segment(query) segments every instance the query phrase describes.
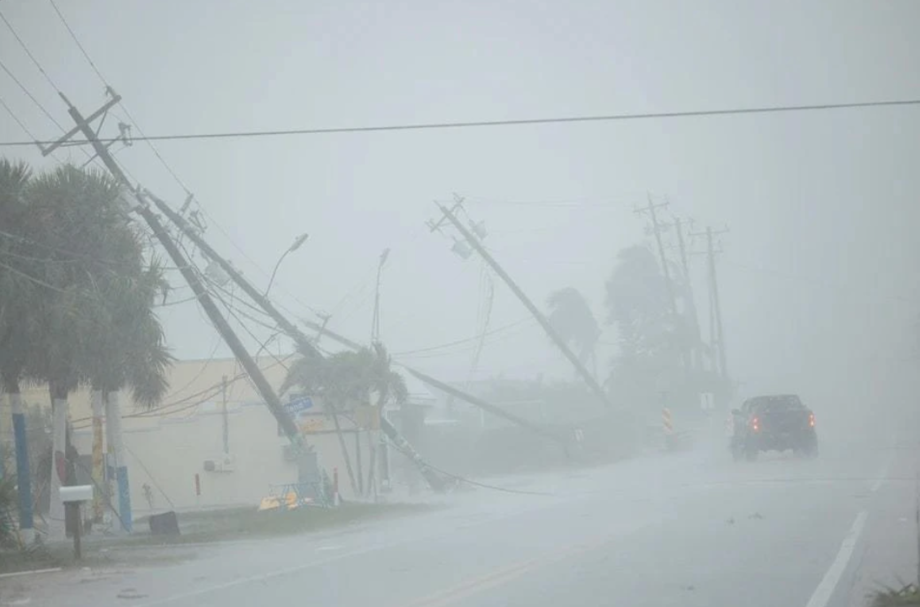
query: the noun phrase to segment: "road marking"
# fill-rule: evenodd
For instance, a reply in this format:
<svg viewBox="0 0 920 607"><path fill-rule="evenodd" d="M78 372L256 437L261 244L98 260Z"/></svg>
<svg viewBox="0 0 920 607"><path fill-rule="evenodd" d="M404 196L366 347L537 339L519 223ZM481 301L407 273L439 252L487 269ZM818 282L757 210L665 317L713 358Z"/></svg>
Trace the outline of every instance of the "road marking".
<svg viewBox="0 0 920 607"><path fill-rule="evenodd" d="M51 568L32 570L23 571L7 573L0 574L0 579L30 575L34 575L41 574L57 572L61 571L61 567L54 567L56 568Z"/></svg>
<svg viewBox="0 0 920 607"><path fill-rule="evenodd" d="M836 587L845 571L866 521L867 511L862 511L858 515L842 543L834 561L808 602L806 607L825 607L829 602Z"/></svg>
<svg viewBox="0 0 920 607"><path fill-rule="evenodd" d="M417 537L404 538L369 546L338 554L316 561L301 564L287 568L235 579L231 581L165 597L142 603L137 607L152 607L169 604L209 594L252 583L263 583L268 580L298 573L317 567L347 559L351 557L363 555L386 548L402 546L447 536L455 532L453 530L446 532L437 532L425 534ZM469 524L468 527L476 527L502 521L520 516L521 512L514 511L506 514Z"/></svg>
<svg viewBox="0 0 920 607"><path fill-rule="evenodd" d="M410 601L404 607L443 607L465 598L502 585L529 572L599 548L611 542L613 537L606 537L599 540L594 540L574 545L545 556L517 563L465 581L453 587Z"/></svg>
<svg viewBox="0 0 920 607"><path fill-rule="evenodd" d="M168 604L255 582L264 582L271 579L297 573L351 557L369 553L384 547L383 545L376 545L341 554L321 561L307 563L283 569L236 579L232 581L178 594L144 603L139 607L150 607Z"/></svg>

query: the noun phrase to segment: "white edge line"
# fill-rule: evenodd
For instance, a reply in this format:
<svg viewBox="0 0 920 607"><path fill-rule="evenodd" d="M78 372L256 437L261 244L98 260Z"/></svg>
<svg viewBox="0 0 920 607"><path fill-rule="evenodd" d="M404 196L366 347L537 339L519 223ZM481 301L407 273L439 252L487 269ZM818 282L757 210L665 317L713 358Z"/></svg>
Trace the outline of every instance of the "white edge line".
<svg viewBox="0 0 920 607"><path fill-rule="evenodd" d="M63 569L60 567L56 567L54 568L48 568L44 569L30 570L0 574L0 579L30 575L34 575L41 574L57 572L61 571Z"/></svg>
<svg viewBox="0 0 920 607"><path fill-rule="evenodd" d="M317 562L304 563L292 567L237 579L224 583L174 595L142 604L138 607L150 607L172 603L254 582L262 582L274 578L301 572L311 568L318 567L337 561L351 557L369 553L384 547L375 545L345 553Z"/></svg>
<svg viewBox="0 0 920 607"><path fill-rule="evenodd" d="M867 512L862 510L857 516L842 543L835 559L809 600L806 607L825 607L829 602L836 587L844 573L866 522Z"/></svg>

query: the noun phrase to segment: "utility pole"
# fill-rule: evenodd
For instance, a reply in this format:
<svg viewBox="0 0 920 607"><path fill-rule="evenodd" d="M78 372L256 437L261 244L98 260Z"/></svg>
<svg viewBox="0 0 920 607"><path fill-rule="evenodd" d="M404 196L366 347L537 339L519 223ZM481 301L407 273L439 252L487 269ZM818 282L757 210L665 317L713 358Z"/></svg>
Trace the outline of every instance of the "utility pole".
<svg viewBox="0 0 920 607"><path fill-rule="evenodd" d="M711 227L707 227L705 232L691 233L691 236L705 236L707 243L706 253L708 261L712 321L710 330L713 337L711 346L717 349L719 372L723 379L728 380L727 361L718 284L715 260L714 236L728 232L727 228L716 232Z"/></svg>
<svg viewBox="0 0 920 607"><path fill-rule="evenodd" d="M557 347L575 368L578 373L604 406L609 410L613 407L601 386L558 334L541 311L537 308L510 276L497 262L482 245L478 238L471 233L456 217L453 210L437 204L445 218L452 224L468 243L486 262L507 285L534 317ZM436 229L441 224L433 224L432 229ZM459 199L455 205L459 205L463 199Z"/></svg>
<svg viewBox="0 0 920 607"><path fill-rule="evenodd" d="M507 420L536 434L559 443L564 447L568 447L568 440L534 423L507 412L503 409L453 387L407 365L398 363L401 367L424 383L451 396L480 408L492 414ZM360 344L326 328L320 324L304 320L304 324L335 341L356 351L361 348Z"/></svg>
<svg viewBox="0 0 920 607"><path fill-rule="evenodd" d="M715 261L715 255L713 245L713 232L711 227L707 227L706 233L707 237L707 250L710 274L713 293L713 308L715 316L717 333L718 333L718 343L719 363L723 379L728 379L727 361L724 332L721 312L720 297Z"/></svg>
<svg viewBox="0 0 920 607"><path fill-rule="evenodd" d="M668 206L668 202L654 204L650 195L647 196L647 206L643 208L638 208L633 211L637 214L648 213L652 222L652 226L651 230L655 238L659 255L671 310L676 323L679 315L677 309L676 298L670 273L669 265L666 256L661 236L661 232L663 228L659 223L657 216L656 210L660 208L664 208Z"/></svg>
<svg viewBox="0 0 920 607"><path fill-rule="evenodd" d="M695 369L700 366L699 353L699 346L701 339L698 312L695 301L690 273L688 257L683 230L683 224L681 218L675 218L674 222L678 243L682 266L686 283L686 287L687 305L693 325L693 336L695 340L694 345L691 351L691 367Z"/></svg>
<svg viewBox="0 0 920 607"><path fill-rule="evenodd" d="M134 189L127 177L110 154L107 147L101 143L89 123L65 96L60 94L77 126L52 146L41 151L46 155L65 142L77 132L81 132L92 145L97 155L117 180L134 195L138 203L134 209L145 220L192 290L198 301L216 329L245 370L288 439L301 457L299 471L301 483L307 475L306 463L307 446L299 430L261 370L222 314L202 282L142 195ZM100 110L94 113L91 118L103 115L108 108L119 102L121 98L112 91L112 99Z"/></svg>
<svg viewBox="0 0 920 607"><path fill-rule="evenodd" d="M230 263L213 249L185 219L171 208L166 202L149 192L145 192L145 196L150 199L163 214L210 259L216 263L249 297L271 317L281 330L294 340L302 355L321 359L322 355L303 331L281 313L263 293L257 289ZM403 438L389 420L381 417L381 428L390 440L417 465L428 483L436 492L444 489L444 483L439 474L433 470L409 442ZM326 316L322 325L315 325L304 323L318 331L318 335L328 333L325 326L331 316Z"/></svg>

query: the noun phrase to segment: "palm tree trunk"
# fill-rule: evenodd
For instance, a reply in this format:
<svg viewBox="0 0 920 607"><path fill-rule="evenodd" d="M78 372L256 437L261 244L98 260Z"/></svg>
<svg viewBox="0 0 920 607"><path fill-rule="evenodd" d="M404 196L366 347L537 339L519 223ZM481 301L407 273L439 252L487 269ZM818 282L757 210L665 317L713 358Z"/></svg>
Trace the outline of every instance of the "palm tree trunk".
<svg viewBox="0 0 920 607"><path fill-rule="evenodd" d="M18 382L14 385L7 384L5 388L10 404L15 446L16 468L19 502L19 518L20 536L24 544L30 545L34 536L33 501L26 424Z"/></svg>
<svg viewBox="0 0 920 607"><path fill-rule="evenodd" d="M52 452L50 482L50 498L47 536L50 541L60 541L65 539L65 514L63 502L61 501L60 490L66 481L66 423L68 412L67 390L52 388Z"/></svg>
<svg viewBox="0 0 920 607"><path fill-rule="evenodd" d="M375 472L377 464L377 452L379 440L378 432L372 429L368 431L369 461L368 465L369 467L365 495L367 498L375 489Z"/></svg>
<svg viewBox="0 0 920 607"><path fill-rule="evenodd" d="M93 512L93 521L101 524L104 514L104 497L98 489L104 486L105 480L103 449L103 424L104 412L103 391L94 389L91 396L92 408L92 427L93 433L92 456L92 477L94 485L98 490L94 491Z"/></svg>
<svg viewBox="0 0 920 607"><path fill-rule="evenodd" d="M360 437L361 438L360 432L361 432L360 428L356 423L355 430L355 439L356 455L357 473L356 475L358 483L358 495L364 495L363 477L362 456Z"/></svg>
<svg viewBox="0 0 920 607"><path fill-rule="evenodd" d="M345 463L347 472L352 490L355 496L359 495L356 481L349 454L342 432L336 410L330 407L333 420L338 439Z"/></svg>
<svg viewBox="0 0 920 607"><path fill-rule="evenodd" d="M114 457L112 464L114 468L117 491L117 507L119 528L126 533L131 533L133 526L133 522L131 506L129 480L126 459L126 449L123 437L121 416L118 390L105 393L106 420L109 427L110 450Z"/></svg>
<svg viewBox="0 0 920 607"><path fill-rule="evenodd" d="M368 432L369 442L369 468L366 495L369 496L372 490L376 494L375 476L377 467L377 456L382 438L379 430L380 424L379 419L383 414L383 403L379 402L376 406L376 410L377 420L371 420L371 427Z"/></svg>

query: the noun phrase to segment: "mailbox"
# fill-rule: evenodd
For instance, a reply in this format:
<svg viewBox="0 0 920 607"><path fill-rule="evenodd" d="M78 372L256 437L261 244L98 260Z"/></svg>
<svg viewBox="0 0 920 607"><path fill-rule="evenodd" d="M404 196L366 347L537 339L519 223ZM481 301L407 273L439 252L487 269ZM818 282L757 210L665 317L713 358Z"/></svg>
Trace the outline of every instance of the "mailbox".
<svg viewBox="0 0 920 607"><path fill-rule="evenodd" d="M86 502L93 500L93 485L77 485L75 486L65 486L60 488L60 495L61 501L65 503Z"/></svg>
<svg viewBox="0 0 920 607"><path fill-rule="evenodd" d="M81 532L82 522L80 512L80 507L83 502L88 502L93 500L93 485L77 485L75 486L64 486L60 487L60 498L66 507L74 516L75 525L73 534L75 558L78 560L82 558L81 547Z"/></svg>

